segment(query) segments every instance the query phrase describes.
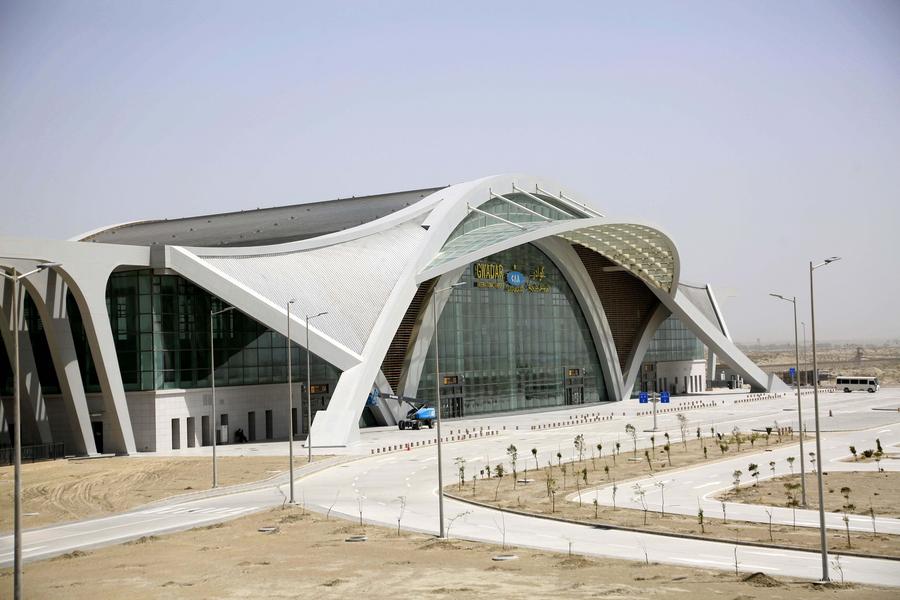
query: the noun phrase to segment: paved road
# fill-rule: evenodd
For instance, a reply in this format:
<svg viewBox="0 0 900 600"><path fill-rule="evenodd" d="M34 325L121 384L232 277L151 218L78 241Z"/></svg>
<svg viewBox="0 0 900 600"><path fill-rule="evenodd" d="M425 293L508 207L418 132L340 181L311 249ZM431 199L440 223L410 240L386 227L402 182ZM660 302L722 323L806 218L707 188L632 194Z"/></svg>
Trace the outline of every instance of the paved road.
<svg viewBox="0 0 900 600"><path fill-rule="evenodd" d="M312 509L358 519L360 515L369 523L396 526L402 495L406 503L401 525L408 529L432 533L437 532L436 459L434 446L370 457L369 450L416 436L424 442L433 432L367 431L356 451L365 457L323 470L297 481L297 496ZM572 550L583 554L660 562L733 570L735 544L688 540L568 524L506 514L453 501L446 502L446 516L451 536L497 543L562 551ZM158 504L125 514L25 532L25 560L37 560L76 549L95 547L220 521L283 503L285 488L271 483L241 493ZM532 447L537 448L541 464L560 452L574 451L572 439L581 432L589 443L600 441L609 449L617 438L626 449L625 422L644 428L651 426L651 417L634 417L635 405L624 404L452 423L446 429L478 428L488 423L502 431L499 435L445 445L445 471L447 483L455 477L454 457L463 456L471 466L505 460L505 448L513 442L528 457ZM717 396L718 407L686 411L691 429L715 426L728 431L736 423L742 428L791 423L792 397L735 404L741 395ZM873 401L886 407L900 405L900 390L883 390L878 396L833 394L822 396L823 411L834 411L827 428L836 430L876 426L896 420L896 413L871 410ZM738 546L738 562L742 570L815 579L820 575L820 558L814 553ZM895 561L847 557L841 560L846 580L900 586L900 572ZM612 420L554 429L530 430L531 425L562 421L564 415L616 412ZM678 429L675 413L660 415L659 425L676 436ZM10 564L11 537L0 538L0 564ZM639 443L646 446L648 434L641 434Z"/></svg>

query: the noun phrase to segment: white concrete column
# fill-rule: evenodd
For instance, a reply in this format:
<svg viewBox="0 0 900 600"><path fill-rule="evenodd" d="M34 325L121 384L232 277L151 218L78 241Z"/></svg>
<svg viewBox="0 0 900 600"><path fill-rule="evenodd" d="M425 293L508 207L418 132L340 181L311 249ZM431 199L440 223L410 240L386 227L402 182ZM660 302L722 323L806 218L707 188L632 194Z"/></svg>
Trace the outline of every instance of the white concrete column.
<svg viewBox="0 0 900 600"><path fill-rule="evenodd" d="M0 318L4 324L0 328L8 357L13 363L15 331L19 330L19 352L21 376L20 380L22 401L20 407L22 422L22 444L49 443L53 441L48 415L39 380L30 337L25 327L24 304L26 291L20 279L18 298L13 299L13 283L4 277L3 282L3 292L0 296ZM12 302L17 302L19 324L12 322Z"/></svg>

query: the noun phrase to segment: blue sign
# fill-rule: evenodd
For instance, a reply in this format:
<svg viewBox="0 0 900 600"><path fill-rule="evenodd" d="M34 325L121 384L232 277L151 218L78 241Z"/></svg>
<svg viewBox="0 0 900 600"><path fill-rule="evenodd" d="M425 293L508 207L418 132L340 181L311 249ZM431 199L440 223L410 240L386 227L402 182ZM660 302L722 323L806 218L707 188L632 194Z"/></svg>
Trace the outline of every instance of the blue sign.
<svg viewBox="0 0 900 600"><path fill-rule="evenodd" d="M791 378L794 378L796 375L796 369L793 367L792 366L789 370Z"/></svg>
<svg viewBox="0 0 900 600"><path fill-rule="evenodd" d="M506 280L509 285L516 287L520 287L524 285L526 281L525 275L520 272L516 271L508 271L506 274Z"/></svg>
<svg viewBox="0 0 900 600"><path fill-rule="evenodd" d="M646 392L640 392L639 397L639 403L647 403L649 402L648 393Z"/></svg>
<svg viewBox="0 0 900 600"><path fill-rule="evenodd" d="M664 391L660 393L660 402L663 403L669 403L670 399L669 392Z"/></svg>

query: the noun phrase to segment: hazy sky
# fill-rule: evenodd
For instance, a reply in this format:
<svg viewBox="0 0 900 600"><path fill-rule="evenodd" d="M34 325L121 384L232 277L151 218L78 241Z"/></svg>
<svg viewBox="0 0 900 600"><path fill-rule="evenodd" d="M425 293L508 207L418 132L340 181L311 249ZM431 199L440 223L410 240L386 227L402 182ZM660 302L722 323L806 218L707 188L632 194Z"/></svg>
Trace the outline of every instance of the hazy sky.
<svg viewBox="0 0 900 600"><path fill-rule="evenodd" d="M770 290L801 297L802 320L808 321L807 261L835 254L845 259L817 272L817 319L820 339L900 337L900 1L539 3L463 2L57 2L0 0L0 235L64 238L111 223L303 202L447 184L503 172L528 172L556 180L614 218L635 218L664 228L679 245L685 280L713 283L737 341L779 341L792 336L790 305L767 297Z"/></svg>

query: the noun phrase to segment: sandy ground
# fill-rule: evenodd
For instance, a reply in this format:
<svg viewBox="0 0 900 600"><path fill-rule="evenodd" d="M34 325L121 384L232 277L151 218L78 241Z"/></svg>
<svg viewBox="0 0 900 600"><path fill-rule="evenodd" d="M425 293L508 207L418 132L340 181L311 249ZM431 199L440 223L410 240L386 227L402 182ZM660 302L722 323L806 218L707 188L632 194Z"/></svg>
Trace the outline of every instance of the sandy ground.
<svg viewBox="0 0 900 600"><path fill-rule="evenodd" d="M829 598L863 600L896 598L896 590L862 586L822 588L812 583L775 580L764 575L711 571L555 554L524 549L508 549L462 541L439 542L435 538L369 526L364 528L346 521L330 520L287 506L218 525L84 553L80 552L25 566L24 581L26 596L35 599L93 600L103 598L155 599L160 598L307 598L324 599L365 598L369 600L438 598L511 599L606 597L620 599L667 598L692 600L699 595L737 600ZM10 569L0 570L0 596L9 597L11 585ZM491 557L513 552L519 559L507 562L493 562ZM348 536L364 532L369 540L363 543L345 542ZM278 528L273 534L257 532L264 525Z"/></svg>
<svg viewBox="0 0 900 600"><path fill-rule="evenodd" d="M817 361L820 370L829 370L835 375L876 375L882 385L900 386L900 348L895 346L875 345L849 345L817 347ZM763 368L772 367L780 367L785 370L795 365L795 355L793 345L789 347L774 347L759 349L751 347L744 348L748 357ZM811 368L811 345L807 349L806 361L804 361L801 338L801 368ZM862 347L862 360L857 360L857 347Z"/></svg>
<svg viewBox="0 0 900 600"><path fill-rule="evenodd" d="M57 460L23 465L23 526L27 529L55 523L120 512L145 503L194 490L208 489L211 485L211 459L198 457L182 458L144 458L112 457L86 460ZM219 485L224 486L264 479L287 470L287 457L219 457L218 462ZM12 531L13 467L1 467L0 472L0 532ZM295 459L295 466L306 464L306 457Z"/></svg>
<svg viewBox="0 0 900 600"><path fill-rule="evenodd" d="M619 498L630 498L635 494L629 481L650 475L647 460L629 461L633 454L630 450L619 455L614 462L607 457L575 463L561 463L566 469L565 477L560 466L554 465L552 475L558 486L554 505L547 493L547 467L535 475L533 458L523 462L521 450L517 463L519 479L526 477L535 480L531 483L513 485L513 478L507 475L502 478L477 479L473 490L470 473L462 490L457 485L447 486L446 490L456 496L521 511L558 516L563 518L631 527L655 532L692 534L714 539L748 541L777 544L799 548L814 549L819 548L819 535L816 529L774 525L770 530L768 524L734 521L726 515L705 513L702 528L697 516L676 515L600 506L596 507L587 499L580 508L578 502L567 502L564 497L578 490L573 473L587 469L588 487L606 483L613 479L617 482ZM698 441L695 437L685 450L681 442L671 443L672 463L671 468L658 442L653 467L655 475L669 470L723 457L722 453L708 437ZM850 550L900 557L900 536L853 533ZM835 550L848 550L847 539L843 531L829 531L829 543ZM749 462L757 462L765 469L765 455L757 454L751 459L749 443L743 443L741 454L746 454ZM835 490L828 497L843 500L840 491L841 485L837 481L828 487ZM853 494L853 498L861 501L864 488L873 491L880 481L865 486L859 484L860 495ZM885 495L883 506L896 505L896 493ZM725 457L732 459L737 452L736 444L731 443ZM777 436L772 435L769 442L770 447L778 446ZM784 505L786 498L780 494L776 498L778 505ZM709 458L703 459L702 446L707 445ZM764 441L756 441L756 450L766 446ZM790 436L784 436L782 444L790 443ZM580 489L586 489L582 479L578 481ZM526 463L530 468L526 474L523 470ZM605 470L606 466L611 467L608 476ZM743 482L751 481L746 474ZM891 478L893 486L898 480Z"/></svg>
<svg viewBox="0 0 900 600"><path fill-rule="evenodd" d="M900 518L900 506L897 501L900 496L900 472L825 472L823 478L826 510L833 512L846 512L850 514L870 515L870 506L878 517ZM780 477L761 481L758 486L752 483L747 483L737 490L733 490L720 497L737 502L783 506L790 506L786 483L800 483L800 475L792 477ZM807 498L810 509L818 509L817 483L815 474L810 473L806 475ZM843 496L842 491L846 487L850 489L849 500ZM799 500L800 492L796 490L795 495Z"/></svg>

